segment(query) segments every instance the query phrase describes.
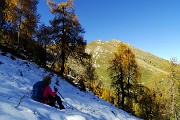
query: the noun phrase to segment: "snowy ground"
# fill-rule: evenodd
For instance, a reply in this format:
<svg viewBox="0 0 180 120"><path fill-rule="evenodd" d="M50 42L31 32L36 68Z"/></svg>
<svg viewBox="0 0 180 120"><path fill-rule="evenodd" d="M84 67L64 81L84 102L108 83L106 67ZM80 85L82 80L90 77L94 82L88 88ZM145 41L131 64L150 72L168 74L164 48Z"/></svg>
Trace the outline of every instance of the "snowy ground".
<svg viewBox="0 0 180 120"><path fill-rule="evenodd" d="M59 91L65 99L64 101L62 98L64 106L68 109L63 110L59 110L50 106L33 101L30 97L33 84L43 78L43 76L51 74L42 69L38 67L36 64L23 60L16 58L16 60L12 60L10 57L10 53L3 57L0 53L0 120L137 120L139 119L123 111L118 109L112 105L95 96L89 92L82 92L77 89L66 82L65 80L58 78L60 80L60 86L58 86ZM52 79L52 83L51 87L53 88L55 81L58 77L55 74ZM18 106L19 102L21 104Z"/></svg>

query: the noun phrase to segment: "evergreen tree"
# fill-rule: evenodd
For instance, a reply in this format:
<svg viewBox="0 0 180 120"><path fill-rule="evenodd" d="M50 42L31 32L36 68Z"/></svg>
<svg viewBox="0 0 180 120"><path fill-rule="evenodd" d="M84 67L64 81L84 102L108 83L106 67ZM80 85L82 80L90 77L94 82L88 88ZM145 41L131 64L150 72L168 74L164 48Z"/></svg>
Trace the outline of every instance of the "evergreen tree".
<svg viewBox="0 0 180 120"><path fill-rule="evenodd" d="M49 26L44 25L46 24L41 24L36 31L37 42L44 47L45 51L46 55L47 54L46 49L47 51L47 46L50 45L51 41L51 36L52 38L51 32L52 34L52 28Z"/></svg>
<svg viewBox="0 0 180 120"><path fill-rule="evenodd" d="M83 36L84 30L81 26L76 15L75 14L74 9L73 0L68 0L67 2L63 2L59 4L58 4L54 2L48 1L48 3L50 7L51 12L55 15L54 19L50 22L52 26L53 31L52 36L53 39L55 44L57 45L57 57L56 57L61 63L61 65L60 74L63 75L65 69L64 64L66 63L69 56L73 56L73 58L76 58L81 60L82 56L86 56L85 51L86 42L84 41Z"/></svg>
<svg viewBox="0 0 180 120"><path fill-rule="evenodd" d="M51 36L52 30L50 26L46 26L45 24L41 24L40 27L39 25L37 31L36 29L37 42L41 45L45 47L47 47L45 46L51 43Z"/></svg>

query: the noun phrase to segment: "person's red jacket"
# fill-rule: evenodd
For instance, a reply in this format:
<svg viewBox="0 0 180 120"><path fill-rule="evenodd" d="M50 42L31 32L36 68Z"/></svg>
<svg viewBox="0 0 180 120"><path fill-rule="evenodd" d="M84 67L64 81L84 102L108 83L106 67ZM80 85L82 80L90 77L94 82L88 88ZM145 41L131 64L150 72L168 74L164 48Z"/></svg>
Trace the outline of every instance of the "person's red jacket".
<svg viewBox="0 0 180 120"><path fill-rule="evenodd" d="M53 98L56 94L56 92L53 92L50 86L46 86L43 93L43 97L46 99L45 103L48 103L48 97L52 96Z"/></svg>

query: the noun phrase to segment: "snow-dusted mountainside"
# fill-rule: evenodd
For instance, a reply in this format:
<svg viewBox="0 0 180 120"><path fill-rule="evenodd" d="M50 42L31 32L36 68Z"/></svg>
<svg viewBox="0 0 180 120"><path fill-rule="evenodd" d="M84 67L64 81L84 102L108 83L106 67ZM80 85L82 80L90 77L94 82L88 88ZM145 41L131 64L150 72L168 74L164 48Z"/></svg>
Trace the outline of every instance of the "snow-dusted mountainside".
<svg viewBox="0 0 180 120"><path fill-rule="evenodd" d="M118 109L109 103L106 102L89 92L82 92L68 83L64 79L58 78L55 74L52 78L52 82L51 86L52 88L55 84L56 79L59 79L60 86L58 86L59 91L65 99L65 100L62 99L63 103L66 108L65 110L61 110L51 107L47 105L36 102L31 99L31 92L33 84L43 78L43 76L51 74L39 67L35 64L22 59L15 58L15 60L11 59L11 55L7 54L4 56L0 54L0 120L137 120L139 119L127 113L122 110Z"/></svg>

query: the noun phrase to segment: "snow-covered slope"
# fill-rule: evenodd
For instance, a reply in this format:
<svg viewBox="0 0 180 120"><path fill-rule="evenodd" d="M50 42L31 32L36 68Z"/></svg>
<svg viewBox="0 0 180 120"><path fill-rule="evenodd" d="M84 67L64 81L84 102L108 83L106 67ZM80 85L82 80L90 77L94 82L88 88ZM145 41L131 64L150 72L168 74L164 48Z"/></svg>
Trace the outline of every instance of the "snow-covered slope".
<svg viewBox="0 0 180 120"><path fill-rule="evenodd" d="M34 83L42 79L44 75L48 75L51 73L46 72L44 69L40 68L35 64L27 61L16 58L16 60L12 60L10 57L10 53L3 57L0 53L0 120L136 120L139 119L123 111L118 109L112 105L95 96L89 92L83 92L67 83L64 79L58 78L55 74L52 78L52 83L51 87L54 87L56 79L59 79L60 86L58 86L59 91L65 99L65 100L62 99L64 106L68 109L60 110L38 102L34 101L30 98L31 94L32 87Z"/></svg>

